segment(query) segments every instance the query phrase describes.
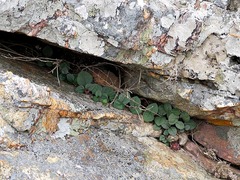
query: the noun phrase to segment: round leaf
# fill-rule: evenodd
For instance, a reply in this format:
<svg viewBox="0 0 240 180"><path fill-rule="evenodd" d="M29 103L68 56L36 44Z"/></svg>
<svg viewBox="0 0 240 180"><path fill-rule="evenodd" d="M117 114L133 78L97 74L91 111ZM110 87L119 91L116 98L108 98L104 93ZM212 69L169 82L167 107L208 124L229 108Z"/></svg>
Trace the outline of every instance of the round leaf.
<svg viewBox="0 0 240 180"><path fill-rule="evenodd" d="M69 63L65 62L63 62L62 64L61 62L59 69L62 74L68 74L70 69L70 67Z"/></svg>
<svg viewBox="0 0 240 180"><path fill-rule="evenodd" d="M92 98L94 102L99 102L99 97L93 96Z"/></svg>
<svg viewBox="0 0 240 180"><path fill-rule="evenodd" d="M108 99L102 99L101 101L103 105L107 105L108 101Z"/></svg>
<svg viewBox="0 0 240 180"><path fill-rule="evenodd" d="M100 88L99 91L98 89L95 93L95 96L100 97L102 96L102 92Z"/></svg>
<svg viewBox="0 0 240 180"><path fill-rule="evenodd" d="M167 121L166 121L162 124L161 125L164 129L168 129L170 126L169 122Z"/></svg>
<svg viewBox="0 0 240 180"><path fill-rule="evenodd" d="M151 104L150 104L147 106L146 111L148 111L152 113L153 114L157 114L158 110L158 106L157 103L153 103Z"/></svg>
<svg viewBox="0 0 240 180"><path fill-rule="evenodd" d="M166 130L168 129L164 130L163 135L168 136L169 134L168 130Z"/></svg>
<svg viewBox="0 0 240 180"><path fill-rule="evenodd" d="M177 133L177 129L174 127L170 127L168 130L169 134L173 136L175 136Z"/></svg>
<svg viewBox="0 0 240 180"><path fill-rule="evenodd" d="M67 74L67 80L68 82L73 84L75 80L75 78L74 74Z"/></svg>
<svg viewBox="0 0 240 180"><path fill-rule="evenodd" d="M161 129L161 127L160 127L155 124L153 126L153 130L158 131L162 130Z"/></svg>
<svg viewBox="0 0 240 180"><path fill-rule="evenodd" d="M125 106L121 101L117 100L115 100L113 104L113 107L117 109L122 110L126 107Z"/></svg>
<svg viewBox="0 0 240 180"><path fill-rule="evenodd" d="M166 112L163 106L164 105L160 105L158 108L158 113L161 117L162 116L166 115Z"/></svg>
<svg viewBox="0 0 240 180"><path fill-rule="evenodd" d="M175 108L173 109L172 109L171 113L172 113L178 116L182 113L181 112L179 109Z"/></svg>
<svg viewBox="0 0 240 180"><path fill-rule="evenodd" d="M184 123L181 121L177 121L175 125L179 130L185 129L184 128Z"/></svg>
<svg viewBox="0 0 240 180"><path fill-rule="evenodd" d="M69 73L69 69L67 67L63 67L61 70L61 73L64 74L68 74Z"/></svg>
<svg viewBox="0 0 240 180"><path fill-rule="evenodd" d="M130 101L130 96L127 92L127 95L126 93L122 93L118 96L118 100L124 104L125 105L129 103Z"/></svg>
<svg viewBox="0 0 240 180"><path fill-rule="evenodd" d="M190 121L190 117L188 113L186 112L182 112L180 116L183 120L185 122L186 122Z"/></svg>
<svg viewBox="0 0 240 180"><path fill-rule="evenodd" d="M75 90L76 92L82 94L84 92L85 88L81 85L79 85Z"/></svg>
<svg viewBox="0 0 240 180"><path fill-rule="evenodd" d="M174 114L170 114L168 118L170 126L171 125L177 124L176 123L178 120L179 118L180 117Z"/></svg>
<svg viewBox="0 0 240 180"><path fill-rule="evenodd" d="M189 131L191 129L190 125L186 124L185 123L185 128L183 128L187 131Z"/></svg>
<svg viewBox="0 0 240 180"><path fill-rule="evenodd" d="M166 141L166 137L164 135L160 135L159 139L162 143L162 141Z"/></svg>
<svg viewBox="0 0 240 180"><path fill-rule="evenodd" d="M162 126L162 125L167 123L167 119L165 117L161 117L157 116L158 117L155 117L154 121L156 125L161 126Z"/></svg>
<svg viewBox="0 0 240 180"><path fill-rule="evenodd" d="M103 87L102 89L102 93L107 95L110 101L111 101L115 98L116 94L116 93L113 88L107 87Z"/></svg>
<svg viewBox="0 0 240 180"><path fill-rule="evenodd" d="M171 112L172 108L171 104L167 103L166 102L163 106L165 111L167 112Z"/></svg>
<svg viewBox="0 0 240 180"><path fill-rule="evenodd" d="M152 122L154 119L154 114L148 111L145 111L143 114L143 118L145 122Z"/></svg>
<svg viewBox="0 0 240 180"><path fill-rule="evenodd" d="M142 110L140 107L130 107L129 110L130 110L132 114L141 114Z"/></svg>
<svg viewBox="0 0 240 180"><path fill-rule="evenodd" d="M132 106L137 107L135 106L139 107L141 105L141 101L139 97L137 96L135 96L131 98L130 102L130 106Z"/></svg>
<svg viewBox="0 0 240 180"><path fill-rule="evenodd" d="M186 127L187 125L191 127L190 128L189 130L192 130L196 128L197 124L192 120L190 120L190 121L185 123Z"/></svg>
<svg viewBox="0 0 240 180"><path fill-rule="evenodd" d="M101 97L102 95L102 86L97 84L88 84L84 87L87 89L91 91L92 93L93 94L98 97Z"/></svg>
<svg viewBox="0 0 240 180"><path fill-rule="evenodd" d="M80 71L82 72L78 73L77 80L78 85L81 85L85 87L86 85L92 83L93 79L92 75L89 73L85 71Z"/></svg>
<svg viewBox="0 0 240 180"><path fill-rule="evenodd" d="M59 78L61 81L65 81L66 79L66 74L59 74Z"/></svg>

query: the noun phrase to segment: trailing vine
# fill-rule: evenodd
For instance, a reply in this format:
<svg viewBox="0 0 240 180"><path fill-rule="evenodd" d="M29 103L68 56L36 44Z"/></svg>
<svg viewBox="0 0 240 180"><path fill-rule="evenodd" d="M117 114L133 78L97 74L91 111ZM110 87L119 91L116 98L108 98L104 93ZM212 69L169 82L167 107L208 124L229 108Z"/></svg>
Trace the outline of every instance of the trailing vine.
<svg viewBox="0 0 240 180"><path fill-rule="evenodd" d="M176 136L176 135L184 132L193 130L196 126L196 124L191 118L188 113L172 106L171 104L167 103L151 103L146 106L143 105L141 98L136 95L132 96L129 92L124 91L120 93L110 87L104 86L94 83L93 76L87 70L82 70L76 74L71 73L70 63L66 62L63 62L58 66L58 72L56 67L53 73L59 78L59 79L75 86L76 86L75 91L80 94L90 94L93 101L100 102L104 105L110 104L115 108L121 110L125 109L129 110L132 114L142 115L144 122L149 123L153 123L154 130L159 131L163 131L158 140L169 146L171 141L170 136ZM50 63L44 64L49 67L52 67Z"/></svg>

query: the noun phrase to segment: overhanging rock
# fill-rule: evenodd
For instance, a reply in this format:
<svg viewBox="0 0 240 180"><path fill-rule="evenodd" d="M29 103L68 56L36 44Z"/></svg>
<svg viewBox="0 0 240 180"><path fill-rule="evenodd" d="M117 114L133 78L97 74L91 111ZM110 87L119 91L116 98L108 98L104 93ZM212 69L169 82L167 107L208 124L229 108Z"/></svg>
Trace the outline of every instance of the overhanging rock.
<svg viewBox="0 0 240 180"><path fill-rule="evenodd" d="M108 0L95 2L86 0L80 2L76 0L56 1L41 0L31 1L15 1L0 1L0 8L1 19L0 30L11 32L20 32L30 36L34 36L73 50L94 55L113 61L133 65L129 70L130 74L127 78L129 86L137 84L134 91L144 96L161 101L167 101L197 117L206 119L213 123L239 126L240 122L240 59L239 49L240 45L240 26L239 11L235 11L240 5L236 0L204 1L163 1L151 0L147 2L143 1ZM137 64L140 70L134 71ZM142 78L139 84L139 79L139 73Z"/></svg>
<svg viewBox="0 0 240 180"><path fill-rule="evenodd" d="M71 179L85 179L89 180L96 179L164 179L167 177L170 179L214 179L190 156L188 152L183 150L176 152L149 136L150 128L144 131L145 123L129 112L106 107L99 103L94 102L85 96L80 96L73 92L73 86L63 83L59 88L56 78L37 66L32 66L28 63L24 63L7 59L0 57L0 173L0 179L60 179L64 178ZM50 132L47 136L45 132Z"/></svg>

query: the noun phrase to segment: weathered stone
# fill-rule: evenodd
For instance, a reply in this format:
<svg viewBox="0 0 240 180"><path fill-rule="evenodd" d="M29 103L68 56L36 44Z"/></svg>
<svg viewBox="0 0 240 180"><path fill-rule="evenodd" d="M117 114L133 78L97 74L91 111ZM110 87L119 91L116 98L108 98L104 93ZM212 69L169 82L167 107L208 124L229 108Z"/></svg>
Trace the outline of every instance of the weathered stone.
<svg viewBox="0 0 240 180"><path fill-rule="evenodd" d="M97 103L92 102L89 98L82 95L80 96L73 92L73 87L64 83L58 86L56 78L37 66L1 58L0 63L0 145L0 175L1 179L49 179L57 179L61 178L74 179L128 179L132 178L141 179L164 179L167 177L171 179L214 179L190 157L188 153L184 151L175 152L171 150L166 146L150 136L154 133L153 130L146 132L139 131L149 129L149 124L144 126L143 121L138 119L138 116L133 115L129 112L112 109ZM15 113L24 115L18 116L14 116ZM48 112L51 118L47 119ZM45 130L51 133L46 135ZM16 118L13 121L10 117Z"/></svg>
<svg viewBox="0 0 240 180"><path fill-rule="evenodd" d="M214 126L209 124L203 123L198 126L198 127L195 132L193 137L198 143L202 144L205 148L214 150L217 156L230 162L233 164L240 165L240 155L239 151L240 147L240 129L238 128L228 127Z"/></svg>
<svg viewBox="0 0 240 180"><path fill-rule="evenodd" d="M240 88L239 41L239 14L237 10L240 6L238 0L180 1L176 0L170 1L163 1L151 0L146 2L134 0L130 2L123 0L114 1L110 0L93 2L88 0L79 1L75 0L57 1L39 0L33 1L0 1L0 30L11 32L19 32L34 36L76 51L92 54L109 60L131 65L126 75L127 84L131 87L138 82L141 88L135 87L134 91L139 94L163 102L167 101L197 117L205 119L212 123L239 126L240 122L239 101ZM146 69L154 73L143 73ZM138 72L136 67L141 67ZM142 78L138 79L142 72Z"/></svg>
<svg viewBox="0 0 240 180"><path fill-rule="evenodd" d="M240 174L239 170L235 169L225 162L220 160L217 161L212 157L203 152L203 150L195 143L188 141L185 145L185 147L183 147L195 157L192 157L201 164L209 173L214 174L214 176L221 179L225 179L238 180L240 176Z"/></svg>

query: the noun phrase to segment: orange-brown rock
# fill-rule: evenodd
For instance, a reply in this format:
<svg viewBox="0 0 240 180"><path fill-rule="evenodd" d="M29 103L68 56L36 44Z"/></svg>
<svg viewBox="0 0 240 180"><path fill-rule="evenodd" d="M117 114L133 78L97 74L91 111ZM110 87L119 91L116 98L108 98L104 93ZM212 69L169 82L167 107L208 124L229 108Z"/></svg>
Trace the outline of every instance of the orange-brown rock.
<svg viewBox="0 0 240 180"><path fill-rule="evenodd" d="M220 126L216 126L209 124L205 123L201 123L197 128L195 133L194 134L194 138L195 140L206 148L212 150L214 150L217 156L231 163L236 165L240 165L240 152L239 154L240 144L239 140L240 138L240 128L228 127Z"/></svg>

